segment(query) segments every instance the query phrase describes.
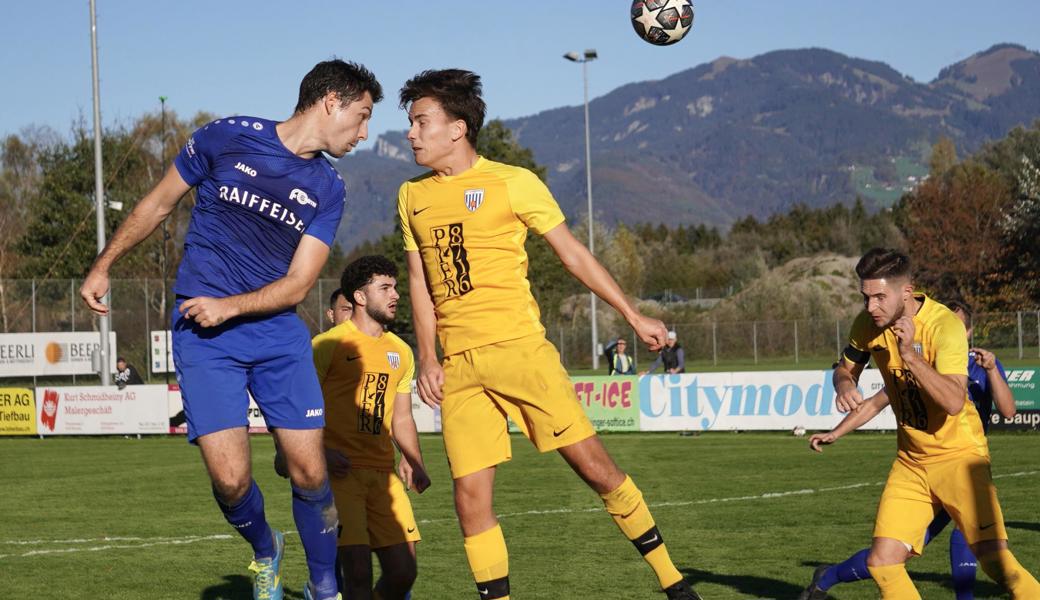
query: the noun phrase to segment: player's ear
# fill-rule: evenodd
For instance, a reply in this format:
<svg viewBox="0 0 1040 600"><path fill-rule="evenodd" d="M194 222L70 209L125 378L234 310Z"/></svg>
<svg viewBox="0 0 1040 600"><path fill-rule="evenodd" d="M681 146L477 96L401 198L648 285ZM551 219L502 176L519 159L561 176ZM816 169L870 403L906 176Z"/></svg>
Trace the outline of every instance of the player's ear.
<svg viewBox="0 0 1040 600"><path fill-rule="evenodd" d="M354 304L354 308L366 305L367 300L365 295L363 291L359 289L353 292Z"/></svg>
<svg viewBox="0 0 1040 600"><path fill-rule="evenodd" d="M338 95L333 92L329 92L322 98L322 103L326 114L331 115L340 105L340 100Z"/></svg>
<svg viewBox="0 0 1040 600"><path fill-rule="evenodd" d="M468 130L468 128L464 120L458 119L452 123L452 141L456 142L465 137Z"/></svg>

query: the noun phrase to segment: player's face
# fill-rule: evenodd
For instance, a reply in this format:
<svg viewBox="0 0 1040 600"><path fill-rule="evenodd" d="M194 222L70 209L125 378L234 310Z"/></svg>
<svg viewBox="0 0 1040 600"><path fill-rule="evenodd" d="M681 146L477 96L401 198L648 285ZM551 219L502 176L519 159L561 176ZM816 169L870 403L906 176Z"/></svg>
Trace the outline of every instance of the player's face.
<svg viewBox="0 0 1040 600"><path fill-rule="evenodd" d="M327 317L333 326L338 325L349 319L351 316L353 307L344 295L339 295L336 300L333 306L326 311Z"/></svg>
<svg viewBox="0 0 1040 600"><path fill-rule="evenodd" d="M328 143L328 153L338 158L343 156L352 150L359 143L368 138L368 123L372 115L373 103L371 95L367 90L360 98L348 104L344 104L336 100L334 106L329 115L330 123L330 131Z"/></svg>
<svg viewBox="0 0 1040 600"><path fill-rule="evenodd" d="M396 289L396 279L386 275L375 275L370 283L363 288L366 300L365 309L369 316L383 325L388 325L394 321L396 314L397 303L400 297Z"/></svg>
<svg viewBox="0 0 1040 600"><path fill-rule="evenodd" d="M861 293L863 297L865 308L872 318L876 326L883 328L889 327L904 314L905 302L912 293L912 288L907 280L869 279L861 281Z"/></svg>
<svg viewBox="0 0 1040 600"><path fill-rule="evenodd" d="M416 100L409 108L409 118L410 126L407 137L412 147L416 164L435 170L448 158L454 148L454 142L462 138L465 132L460 120L452 119L443 109L437 100L428 97Z"/></svg>

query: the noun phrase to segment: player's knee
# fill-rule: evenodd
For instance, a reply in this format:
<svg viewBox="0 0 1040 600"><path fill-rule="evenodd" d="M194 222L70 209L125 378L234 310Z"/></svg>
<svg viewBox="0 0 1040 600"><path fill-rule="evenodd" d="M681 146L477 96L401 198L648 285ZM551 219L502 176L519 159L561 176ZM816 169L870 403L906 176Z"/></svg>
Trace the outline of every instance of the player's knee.
<svg viewBox="0 0 1040 600"><path fill-rule="evenodd" d="M289 470L292 484L299 488L309 490L317 490L322 487L327 478L327 472L322 464L308 465L290 465Z"/></svg>
<svg viewBox="0 0 1040 600"><path fill-rule="evenodd" d="M212 485L215 496L223 503L229 505L235 505L244 498L251 486L251 478L247 477L221 476L212 478Z"/></svg>
<svg viewBox="0 0 1040 600"><path fill-rule="evenodd" d="M394 591L402 594L411 589L417 577L417 566L415 560L410 559L401 561L395 566L393 572L389 573L388 582Z"/></svg>
<svg viewBox="0 0 1040 600"><path fill-rule="evenodd" d="M893 544L881 544L875 543L872 547L867 558L867 567L877 567L901 564L905 563L910 557L910 551L900 542Z"/></svg>
<svg viewBox="0 0 1040 600"><path fill-rule="evenodd" d="M341 566L343 574L351 587L362 589L370 589L372 586L372 570L371 559L367 552L363 553L357 552L343 552L341 548Z"/></svg>
<svg viewBox="0 0 1040 600"><path fill-rule="evenodd" d="M1008 548L1007 540L987 540L978 542L971 546L972 550L976 557L982 557Z"/></svg>

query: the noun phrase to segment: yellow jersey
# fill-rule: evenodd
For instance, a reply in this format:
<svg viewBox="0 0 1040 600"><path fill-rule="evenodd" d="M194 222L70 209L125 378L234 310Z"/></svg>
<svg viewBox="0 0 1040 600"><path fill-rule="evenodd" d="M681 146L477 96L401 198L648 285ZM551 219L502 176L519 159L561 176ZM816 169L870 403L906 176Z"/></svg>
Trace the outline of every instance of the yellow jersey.
<svg viewBox="0 0 1040 600"><path fill-rule="evenodd" d="M438 336L444 353L449 356L477 347L544 332L538 307L527 280L528 260L524 245L529 229L541 235L564 222L564 216L546 186L530 170L491 161L479 156L473 167L456 176L439 176L429 173L406 182L400 187L398 206L405 250L420 252L435 308Z"/></svg>
<svg viewBox="0 0 1040 600"><path fill-rule="evenodd" d="M905 367L898 349L898 340L891 328L878 328L868 313L864 311L858 315L852 327L849 346L844 353L846 360L864 365L872 358L882 375L898 425L898 453L904 458L923 464L937 462L965 452L988 456L988 447L979 415L966 390L962 392L964 406L958 414L951 416L918 384L912 372ZM965 328L961 320L945 306L922 294L915 294L915 298L922 303L913 320L915 328L914 348L939 374L967 376L968 347Z"/></svg>
<svg viewBox="0 0 1040 600"><path fill-rule="evenodd" d="M410 347L394 334L387 332L376 338L363 333L348 320L312 339L313 358L324 397L325 415L324 445L346 455L354 467L392 471L394 464L394 450L390 436L394 402L397 393L410 393L415 365Z"/></svg>

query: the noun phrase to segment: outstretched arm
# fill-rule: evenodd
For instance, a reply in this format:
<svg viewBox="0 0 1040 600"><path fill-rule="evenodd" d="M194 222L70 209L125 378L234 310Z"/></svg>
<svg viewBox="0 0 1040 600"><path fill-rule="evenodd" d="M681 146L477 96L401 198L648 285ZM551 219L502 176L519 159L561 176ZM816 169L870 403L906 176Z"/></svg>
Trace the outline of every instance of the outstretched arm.
<svg viewBox="0 0 1040 600"><path fill-rule="evenodd" d="M837 439L869 422L889 404L890 400L885 389L883 387L879 392L854 408L834 429L827 433L812 435L809 440L811 449L817 452L822 452L821 446L834 443Z"/></svg>
<svg viewBox="0 0 1040 600"><path fill-rule="evenodd" d="M136 205L127 218L120 226L94 262L81 287L80 294L84 302L96 315L107 315L109 308L100 301L107 294L109 287L109 270L114 263L148 237L172 211L182 196L190 190L190 186L184 181L176 167L170 167L160 182Z"/></svg>
<svg viewBox="0 0 1040 600"><path fill-rule="evenodd" d="M545 239L553 249L566 269L586 287L610 305L621 314L651 351L658 351L665 342L667 330L661 321L644 316L631 304L615 280L591 253L573 235L565 224L561 223L544 234Z"/></svg>

